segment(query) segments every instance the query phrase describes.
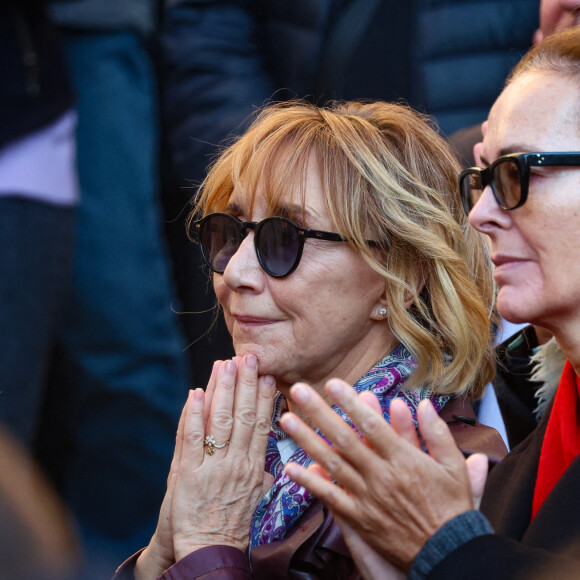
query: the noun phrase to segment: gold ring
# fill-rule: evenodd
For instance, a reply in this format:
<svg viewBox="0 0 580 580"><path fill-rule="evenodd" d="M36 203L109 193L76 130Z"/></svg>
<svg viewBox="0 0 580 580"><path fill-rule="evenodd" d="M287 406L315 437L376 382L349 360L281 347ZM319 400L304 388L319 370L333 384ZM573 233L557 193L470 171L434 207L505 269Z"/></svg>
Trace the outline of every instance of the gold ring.
<svg viewBox="0 0 580 580"><path fill-rule="evenodd" d="M229 444L229 440L228 440L221 444L216 444L214 436L209 435L205 437L204 444L205 452L209 455L213 455L216 449L221 449L225 447Z"/></svg>

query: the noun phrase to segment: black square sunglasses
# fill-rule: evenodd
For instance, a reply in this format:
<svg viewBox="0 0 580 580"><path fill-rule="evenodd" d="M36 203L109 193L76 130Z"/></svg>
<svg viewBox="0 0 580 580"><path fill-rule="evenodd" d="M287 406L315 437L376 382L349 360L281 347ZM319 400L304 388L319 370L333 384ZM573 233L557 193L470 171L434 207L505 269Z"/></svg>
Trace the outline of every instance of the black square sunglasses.
<svg viewBox="0 0 580 580"><path fill-rule="evenodd" d="M204 260L211 270L220 274L224 272L230 260L237 251L250 230L254 231L254 245L258 260L262 268L268 275L278 278L289 276L297 267L301 258L305 240L309 238L334 242L347 242L346 238L337 233L314 230L302 227L289 218L277 216L269 217L259 222L243 221L230 214L218 212L212 213L193 223L196 235L200 243ZM368 241L368 245L379 246L378 242Z"/></svg>
<svg viewBox="0 0 580 580"><path fill-rule="evenodd" d="M459 189L462 203L466 214L470 212L481 196L485 188L490 184L495 200L503 210L512 210L522 206L527 201L531 167L580 167L580 152L533 152L531 153L515 153L500 157L488 167L484 169L474 167L466 169L459 174Z"/></svg>

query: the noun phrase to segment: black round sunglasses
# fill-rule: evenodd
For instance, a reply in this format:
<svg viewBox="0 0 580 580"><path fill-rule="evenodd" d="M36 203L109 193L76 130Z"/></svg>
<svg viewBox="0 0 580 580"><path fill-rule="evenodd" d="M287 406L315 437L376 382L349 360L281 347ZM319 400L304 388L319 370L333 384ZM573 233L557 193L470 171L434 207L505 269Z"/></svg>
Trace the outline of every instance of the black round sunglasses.
<svg viewBox="0 0 580 580"><path fill-rule="evenodd" d="M243 221L230 214L218 212L209 214L193 224L201 246L203 258L211 270L220 274L224 272L230 260L237 251L250 230L254 230L254 245L258 260L262 268L268 275L278 278L289 276L297 267L301 258L305 240L309 238L334 242L347 242L346 238L337 233L308 229L301 226L289 218L276 216L269 217L259 222ZM378 242L366 242L372 245L378 245Z"/></svg>

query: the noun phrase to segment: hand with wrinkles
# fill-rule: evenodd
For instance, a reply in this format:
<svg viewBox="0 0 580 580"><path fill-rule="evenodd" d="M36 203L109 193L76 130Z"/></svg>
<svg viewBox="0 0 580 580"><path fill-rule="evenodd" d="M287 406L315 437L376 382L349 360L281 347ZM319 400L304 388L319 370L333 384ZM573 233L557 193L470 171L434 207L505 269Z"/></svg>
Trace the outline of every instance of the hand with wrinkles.
<svg viewBox="0 0 580 580"><path fill-rule="evenodd" d="M168 486L161 510L157 529L150 543L137 560L134 578L141 580L156 578L175 562L194 551L208 545L229 545L244 551L248 547L250 526L254 508L262 497L265 478L264 461L275 390L275 380L269 376L258 377L258 364L255 356L250 355L232 360L215 362L206 393L201 388L190 392L179 423L175 451L168 479ZM207 435L213 435L216 445L212 452L203 444Z"/></svg>
<svg viewBox="0 0 580 580"><path fill-rule="evenodd" d="M430 402L422 401L418 408L418 424L429 453L422 452L409 410L403 400L393 399L390 410L391 426L383 419L373 395L365 393L358 396L346 382L335 379L325 385L328 398L340 406L350 416L363 438L338 417L315 391L305 384L295 384L290 395L303 415L318 426L331 443L331 448L294 414L286 413L282 418L283 429L318 462L306 469L292 463L284 468L292 479L307 488L332 511L365 578L397 578L397 572L386 562L390 562L403 571L407 571L422 546L443 524L460 514L474 508L474 500L482 494L488 459L482 455L473 455L466 461L443 420L439 418Z"/></svg>

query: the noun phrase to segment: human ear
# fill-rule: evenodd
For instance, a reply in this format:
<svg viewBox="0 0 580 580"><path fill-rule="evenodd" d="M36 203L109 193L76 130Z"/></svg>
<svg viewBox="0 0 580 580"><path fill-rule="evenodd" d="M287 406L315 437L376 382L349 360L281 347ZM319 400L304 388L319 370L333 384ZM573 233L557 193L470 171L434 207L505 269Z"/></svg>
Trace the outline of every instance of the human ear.
<svg viewBox="0 0 580 580"><path fill-rule="evenodd" d="M473 151L473 155L475 162L476 166L483 167L481 159L481 153L483 145L483 142L479 142L474 145ZM481 125L482 136L484 139L486 134L488 125L488 121L486 121Z"/></svg>

